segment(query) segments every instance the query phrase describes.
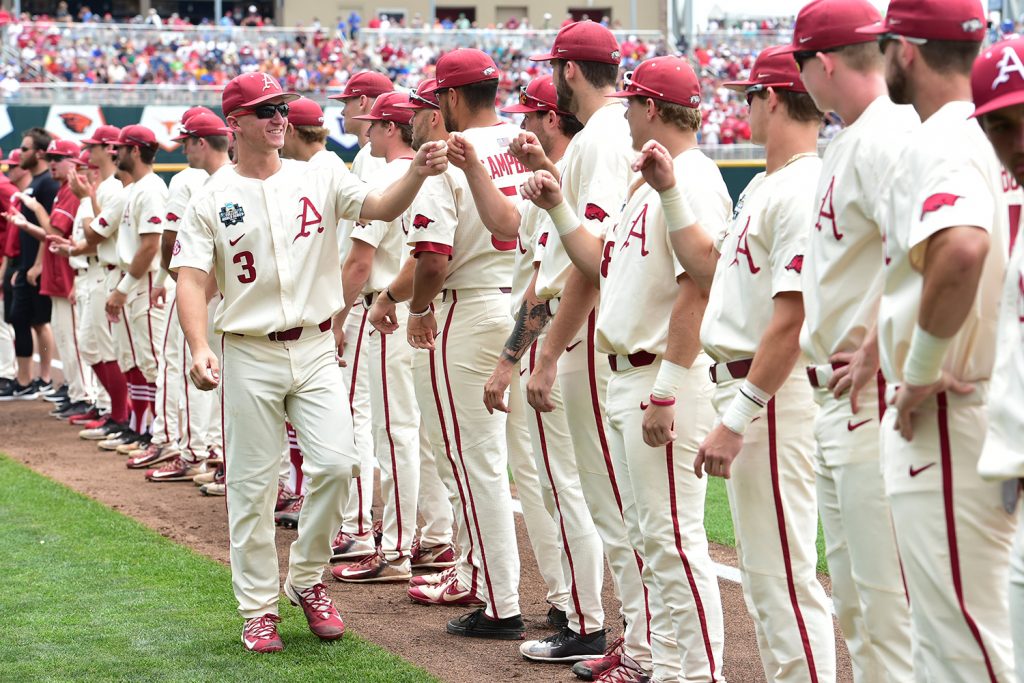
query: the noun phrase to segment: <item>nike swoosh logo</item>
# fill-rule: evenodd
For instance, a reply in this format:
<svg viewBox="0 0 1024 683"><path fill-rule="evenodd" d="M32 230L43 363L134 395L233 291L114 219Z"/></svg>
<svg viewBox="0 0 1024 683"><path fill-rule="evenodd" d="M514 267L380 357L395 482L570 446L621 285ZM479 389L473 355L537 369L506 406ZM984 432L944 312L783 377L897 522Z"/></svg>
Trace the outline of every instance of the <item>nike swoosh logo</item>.
<svg viewBox="0 0 1024 683"><path fill-rule="evenodd" d="M520 376L524 375L528 368L522 368L520 371Z"/></svg>
<svg viewBox="0 0 1024 683"><path fill-rule="evenodd" d="M913 478L917 476L926 470L934 466L936 464L934 462L916 469L912 466L909 466L909 476Z"/></svg>
<svg viewBox="0 0 1024 683"><path fill-rule="evenodd" d="M243 640L247 648L250 649L254 647L257 643L259 641L255 640L251 640L247 638L243 637Z"/></svg>
<svg viewBox="0 0 1024 683"><path fill-rule="evenodd" d="M443 82L448 79L438 79L437 82L439 85L444 83Z"/></svg>
<svg viewBox="0 0 1024 683"><path fill-rule="evenodd" d="M799 43L803 44L804 43L805 43L813 38L813 36L809 37L804 37L799 39Z"/></svg>
<svg viewBox="0 0 1024 683"><path fill-rule="evenodd" d="M857 423L853 423L848 420L847 429L851 432L868 423L871 422L871 419L868 419Z"/></svg>
<svg viewBox="0 0 1024 683"><path fill-rule="evenodd" d="M457 594L449 598L449 596L452 586L451 584L441 595L442 602L455 602L463 598L464 596Z"/></svg>
<svg viewBox="0 0 1024 683"><path fill-rule="evenodd" d="M229 240L229 245L233 247L234 246L246 235L244 233L237 238L233 240Z"/></svg>
<svg viewBox="0 0 1024 683"><path fill-rule="evenodd" d="M644 411L649 407L649 404L647 404L641 401L640 404L640 408L643 412Z"/></svg>
<svg viewBox="0 0 1024 683"><path fill-rule="evenodd" d="M567 353L572 351L575 347L582 343L582 341L578 341L570 346L568 346L564 349Z"/></svg>

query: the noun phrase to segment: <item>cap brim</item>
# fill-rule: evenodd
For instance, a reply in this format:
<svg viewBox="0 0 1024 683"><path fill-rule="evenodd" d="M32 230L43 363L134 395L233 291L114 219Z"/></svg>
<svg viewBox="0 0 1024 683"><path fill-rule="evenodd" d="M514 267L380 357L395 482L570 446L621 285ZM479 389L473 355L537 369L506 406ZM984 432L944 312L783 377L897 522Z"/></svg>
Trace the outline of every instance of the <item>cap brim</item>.
<svg viewBox="0 0 1024 683"><path fill-rule="evenodd" d="M397 103L393 105L396 109L419 110L429 109L438 110L439 106L430 105L418 102L409 102L405 103Z"/></svg>
<svg viewBox="0 0 1024 683"><path fill-rule="evenodd" d="M518 114L532 113L544 111L553 111L549 109L536 107L520 104L516 104L503 107L499 111L503 113Z"/></svg>
<svg viewBox="0 0 1024 683"><path fill-rule="evenodd" d="M743 81L730 81L722 83L722 86L730 90L737 91L742 91L749 87L759 84L757 82L749 80Z"/></svg>
<svg viewBox="0 0 1024 683"><path fill-rule="evenodd" d="M557 56L551 53L546 53L542 54L531 55L528 59L531 61L551 61L558 58Z"/></svg>
<svg viewBox="0 0 1024 683"><path fill-rule="evenodd" d="M894 31L892 27L887 25L885 21L880 21L859 28L855 31L860 34L871 35L877 36L887 33L898 33L898 31Z"/></svg>
<svg viewBox="0 0 1024 683"><path fill-rule="evenodd" d="M301 97L298 93L290 92L283 92L262 96L238 106L235 110L242 109L249 109L278 98L284 98L284 103L288 103L296 100Z"/></svg>
<svg viewBox="0 0 1024 683"><path fill-rule="evenodd" d="M975 109L973 114L968 118L976 118L1000 109L1017 105L1024 104L1024 90L1018 90L998 97Z"/></svg>
<svg viewBox="0 0 1024 683"><path fill-rule="evenodd" d="M605 95L605 97L612 98L618 98L641 97L645 96L641 93L635 92L624 91L618 91Z"/></svg>
<svg viewBox="0 0 1024 683"><path fill-rule="evenodd" d="M370 113L365 115L360 115L351 117L356 120L371 121L375 121L384 120L383 117L371 115Z"/></svg>

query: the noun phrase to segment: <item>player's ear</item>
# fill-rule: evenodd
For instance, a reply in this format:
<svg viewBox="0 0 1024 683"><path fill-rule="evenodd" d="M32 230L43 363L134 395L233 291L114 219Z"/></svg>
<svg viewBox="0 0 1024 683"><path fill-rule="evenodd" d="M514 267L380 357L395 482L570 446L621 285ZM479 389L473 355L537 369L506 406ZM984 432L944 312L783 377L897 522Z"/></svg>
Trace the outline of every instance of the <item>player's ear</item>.
<svg viewBox="0 0 1024 683"><path fill-rule="evenodd" d="M645 105L645 114L648 121L652 121L658 116L657 107L655 101L651 98L646 98Z"/></svg>

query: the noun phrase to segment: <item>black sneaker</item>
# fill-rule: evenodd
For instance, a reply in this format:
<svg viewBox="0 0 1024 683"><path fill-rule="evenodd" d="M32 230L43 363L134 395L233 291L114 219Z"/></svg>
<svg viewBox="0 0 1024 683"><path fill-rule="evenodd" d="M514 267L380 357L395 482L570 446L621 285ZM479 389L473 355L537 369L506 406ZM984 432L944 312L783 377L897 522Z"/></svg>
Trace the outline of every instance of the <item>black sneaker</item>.
<svg viewBox="0 0 1024 683"><path fill-rule="evenodd" d="M32 383L37 392L37 396L41 397L54 392L52 380L43 381L41 378L36 378Z"/></svg>
<svg viewBox="0 0 1024 683"><path fill-rule="evenodd" d="M604 653L606 642L604 629L584 636L573 631L567 626L557 633L540 640L526 641L520 648L520 652L525 659L543 662L574 662L601 658Z"/></svg>
<svg viewBox="0 0 1024 683"><path fill-rule="evenodd" d="M61 420L65 420L74 415L82 414L88 412L94 406L86 401L79 401L72 403L67 403L63 409L58 412L51 411L51 414Z"/></svg>
<svg viewBox="0 0 1024 683"><path fill-rule="evenodd" d="M91 427L82 429L79 433L79 437L86 440L97 441L103 441L119 434L128 429L127 425L119 423L108 417L105 423L99 427L91 428Z"/></svg>
<svg viewBox="0 0 1024 683"><path fill-rule="evenodd" d="M68 396L69 390L66 384L57 389L48 391L44 390L40 386L44 400L54 403L59 403L68 400Z"/></svg>
<svg viewBox="0 0 1024 683"><path fill-rule="evenodd" d="M53 417L71 405L72 403L69 399L65 398L65 399L59 402L53 404L53 408L50 410L49 414ZM43 396L44 400L48 397Z"/></svg>
<svg viewBox="0 0 1024 683"><path fill-rule="evenodd" d="M13 384L15 380L12 378L0 377L0 393L10 385Z"/></svg>
<svg viewBox="0 0 1024 683"><path fill-rule="evenodd" d="M27 400L33 400L39 396L39 392L34 383L30 382L27 386L20 385L17 381L13 381L0 395L0 401Z"/></svg>
<svg viewBox="0 0 1024 683"><path fill-rule="evenodd" d="M547 624L555 630L561 630L568 627L568 618L566 612L554 606L551 606L548 611L546 619Z"/></svg>
<svg viewBox="0 0 1024 683"><path fill-rule="evenodd" d="M448 622L446 631L450 634L468 637L505 640L519 640L524 637L525 625L520 615L499 619L493 619L486 616L483 608L473 611Z"/></svg>

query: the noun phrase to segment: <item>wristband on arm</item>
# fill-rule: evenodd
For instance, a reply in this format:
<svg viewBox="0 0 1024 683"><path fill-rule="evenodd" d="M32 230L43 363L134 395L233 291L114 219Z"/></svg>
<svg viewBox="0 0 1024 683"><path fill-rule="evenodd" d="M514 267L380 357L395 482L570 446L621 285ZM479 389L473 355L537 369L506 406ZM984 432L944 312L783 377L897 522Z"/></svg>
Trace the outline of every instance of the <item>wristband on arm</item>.
<svg viewBox="0 0 1024 683"><path fill-rule="evenodd" d="M663 212L668 232L672 232L689 227L697 223L697 218L689 203L679 190L677 185L659 193L662 204Z"/></svg>
<svg viewBox="0 0 1024 683"><path fill-rule="evenodd" d="M167 279L169 277L169 273L165 270L161 268L155 278L153 283L155 287L160 288L164 287Z"/></svg>
<svg viewBox="0 0 1024 683"><path fill-rule="evenodd" d="M141 281L139 278L132 276L130 272L125 272L122 278L116 287L116 290L126 296L132 292Z"/></svg>
<svg viewBox="0 0 1024 683"><path fill-rule="evenodd" d="M655 398L663 400L670 399L674 400L678 392L678 388L682 383L688 371L686 368L666 360L662 361L652 389L651 395L653 403ZM659 402L654 405L662 405Z"/></svg>
<svg viewBox="0 0 1024 683"><path fill-rule="evenodd" d="M564 236L574 231L581 225L581 221L570 206L564 200L559 204L547 211L559 235Z"/></svg>
<svg viewBox="0 0 1024 683"><path fill-rule="evenodd" d="M926 331L917 324L912 334L910 346L903 366L903 378L905 383L917 386L928 386L937 382L942 378L942 365L946 352L952 341L952 337L943 339L935 336Z"/></svg>
<svg viewBox="0 0 1024 683"><path fill-rule="evenodd" d="M771 395L752 384L749 380L745 380L723 414L721 422L725 427L737 434L743 435L749 425L771 399Z"/></svg>

